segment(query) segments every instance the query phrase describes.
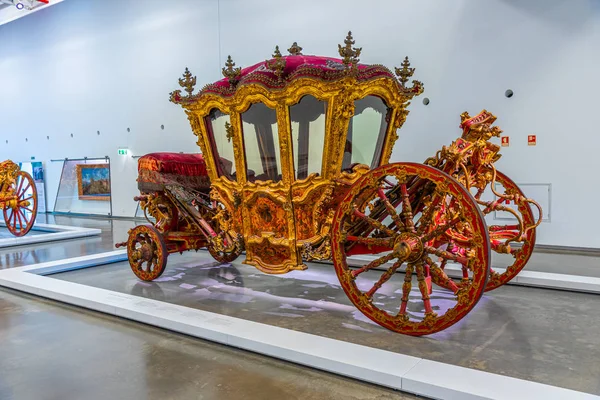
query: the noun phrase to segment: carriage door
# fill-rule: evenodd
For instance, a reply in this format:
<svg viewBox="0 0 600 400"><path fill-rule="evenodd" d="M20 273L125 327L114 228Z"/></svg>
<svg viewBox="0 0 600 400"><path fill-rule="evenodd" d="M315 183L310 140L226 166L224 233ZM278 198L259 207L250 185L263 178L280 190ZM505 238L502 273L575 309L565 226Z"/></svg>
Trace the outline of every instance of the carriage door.
<svg viewBox="0 0 600 400"><path fill-rule="evenodd" d="M284 273L294 269L304 269L296 249L294 217L290 196L291 174L288 126L278 126L276 110L268 107L262 103L252 104L249 109L241 114L242 131L246 163L246 181L243 186L244 210L244 231L246 250L246 264L253 265L267 273ZM277 110L285 116L286 109L282 107Z"/></svg>
<svg viewBox="0 0 600 400"><path fill-rule="evenodd" d="M329 181L324 179L322 175L326 125L327 101L321 101L310 95L304 95L298 103L290 106L290 115L294 170L294 182L292 186L292 199L296 223L296 234L297 244L299 248L307 244L309 249L323 240L327 226L326 222L333 214L328 202L331 194L332 186ZM311 254L309 258L318 258L316 254Z"/></svg>

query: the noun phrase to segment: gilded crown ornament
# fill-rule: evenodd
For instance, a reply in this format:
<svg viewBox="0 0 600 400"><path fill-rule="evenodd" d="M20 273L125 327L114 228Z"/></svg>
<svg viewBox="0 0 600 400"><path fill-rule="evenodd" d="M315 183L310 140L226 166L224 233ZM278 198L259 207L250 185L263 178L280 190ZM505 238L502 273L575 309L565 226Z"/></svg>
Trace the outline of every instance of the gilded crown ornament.
<svg viewBox="0 0 600 400"><path fill-rule="evenodd" d="M224 68L223 66L222 71L223 76L229 80L230 85L234 85L238 82L241 75L242 67L235 67L235 64L229 54Z"/></svg>
<svg viewBox="0 0 600 400"><path fill-rule="evenodd" d="M414 74L415 68L410 68L410 63L408 57L405 57L405 58L401 65L402 68L395 67L396 76L397 75L402 86L405 87L410 77Z"/></svg>
<svg viewBox="0 0 600 400"><path fill-rule="evenodd" d="M286 50L290 53L289 54L293 56L298 55L303 55L301 51L304 49L298 45L297 42L293 42L292 46Z"/></svg>
<svg viewBox="0 0 600 400"><path fill-rule="evenodd" d="M410 68L410 62L408 57L405 57L401 65L401 68L395 67L395 72L401 87L403 88L405 92L411 97L418 95L422 93L424 89L423 85L420 81L414 80L411 82L413 83L412 87L407 87L406 85L408 82L410 77L414 75L415 68Z"/></svg>
<svg viewBox="0 0 600 400"><path fill-rule="evenodd" d="M338 43L338 50L339 54L342 58L343 64L351 68L354 67L358 64L362 48L352 47L355 43L350 30L344 41L345 46L339 45Z"/></svg>
<svg viewBox="0 0 600 400"><path fill-rule="evenodd" d="M192 76L192 74L186 66L183 77L178 79L179 85L189 94L184 98L190 98L194 90L196 83L196 76ZM170 101L174 103L179 104L182 99L181 90L176 90L170 93Z"/></svg>
<svg viewBox="0 0 600 400"><path fill-rule="evenodd" d="M285 58L283 58L278 46L276 46L273 56L273 60L269 60L265 61L266 67L272 70L276 76L279 81L281 81L283 76L284 71L286 64Z"/></svg>

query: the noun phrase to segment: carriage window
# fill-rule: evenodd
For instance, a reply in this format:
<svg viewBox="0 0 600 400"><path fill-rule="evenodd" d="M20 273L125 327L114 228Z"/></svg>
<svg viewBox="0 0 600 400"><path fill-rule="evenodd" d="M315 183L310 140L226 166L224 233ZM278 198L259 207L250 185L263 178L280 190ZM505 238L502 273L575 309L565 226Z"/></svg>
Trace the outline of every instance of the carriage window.
<svg viewBox="0 0 600 400"><path fill-rule="evenodd" d="M217 162L217 166L219 170L219 175L227 177L228 179L235 180L235 171L234 156L232 138L227 136L226 123L229 123L229 116L216 109L211 110L211 111L206 119L207 123L207 127L212 134L213 142L214 143L213 152L215 152L214 157Z"/></svg>
<svg viewBox="0 0 600 400"><path fill-rule="evenodd" d="M280 152L276 114L276 111L261 103L257 103L252 105L247 111L242 114L242 120L244 140L245 152L247 164L247 177L248 181L253 182L258 180L263 181L271 180L276 182L281 180L281 169Z"/></svg>
<svg viewBox="0 0 600 400"><path fill-rule="evenodd" d="M311 173L321 173L325 131L325 122L327 107L327 103L319 100L311 96L304 96L299 103L290 108L291 125L295 173L296 179L304 179Z"/></svg>
<svg viewBox="0 0 600 400"><path fill-rule="evenodd" d="M373 168L378 167L386 133L388 117L388 108L381 98L374 96L368 96L355 102L355 115L350 119L344 151L344 156L342 166L342 170L346 170L351 169L354 164L365 164Z"/></svg>

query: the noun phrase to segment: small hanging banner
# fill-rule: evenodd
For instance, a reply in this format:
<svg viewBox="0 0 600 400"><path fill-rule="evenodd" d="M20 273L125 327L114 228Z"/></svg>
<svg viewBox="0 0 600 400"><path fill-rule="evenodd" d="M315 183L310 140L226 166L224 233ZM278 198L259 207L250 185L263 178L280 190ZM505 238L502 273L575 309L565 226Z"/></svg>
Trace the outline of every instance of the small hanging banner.
<svg viewBox="0 0 600 400"><path fill-rule="evenodd" d="M507 136L502 136L501 139L501 145L504 147L508 147L509 145L509 137Z"/></svg>
<svg viewBox="0 0 600 400"><path fill-rule="evenodd" d="M528 145L531 146L535 146L537 144L537 140L536 135L528 135Z"/></svg>

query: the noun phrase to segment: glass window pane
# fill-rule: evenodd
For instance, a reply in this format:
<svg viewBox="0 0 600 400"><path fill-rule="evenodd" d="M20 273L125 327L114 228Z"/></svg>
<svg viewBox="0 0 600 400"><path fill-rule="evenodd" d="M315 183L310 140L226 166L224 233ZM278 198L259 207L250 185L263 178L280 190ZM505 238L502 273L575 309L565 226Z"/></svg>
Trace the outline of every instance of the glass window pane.
<svg viewBox="0 0 600 400"><path fill-rule="evenodd" d="M374 96L368 96L355 102L355 114L350 121L347 134L347 139L345 144L342 168L344 170L350 169L354 164L364 164L374 168L378 166L385 137L388 119L388 108L381 98Z"/></svg>
<svg viewBox="0 0 600 400"><path fill-rule="evenodd" d="M281 180L281 166L276 111L261 103L258 103L251 106L247 111L242 114L242 120L246 160L248 169L247 174L248 181L253 182L257 180L263 181L270 180L276 182Z"/></svg>
<svg viewBox="0 0 600 400"><path fill-rule="evenodd" d="M325 121L327 109L327 103L319 100L311 96L304 96L298 104L291 106L290 111L294 162L296 179L305 179L309 174L314 173L321 174L322 160L325 132Z"/></svg>
<svg viewBox="0 0 600 400"><path fill-rule="evenodd" d="M216 152L215 157L216 158L219 170L219 176L224 176L231 180L235 180L235 172L234 155L232 139L227 137L226 123L229 123L229 116L214 108L207 117L207 126L210 132L212 132L214 143L214 148Z"/></svg>

